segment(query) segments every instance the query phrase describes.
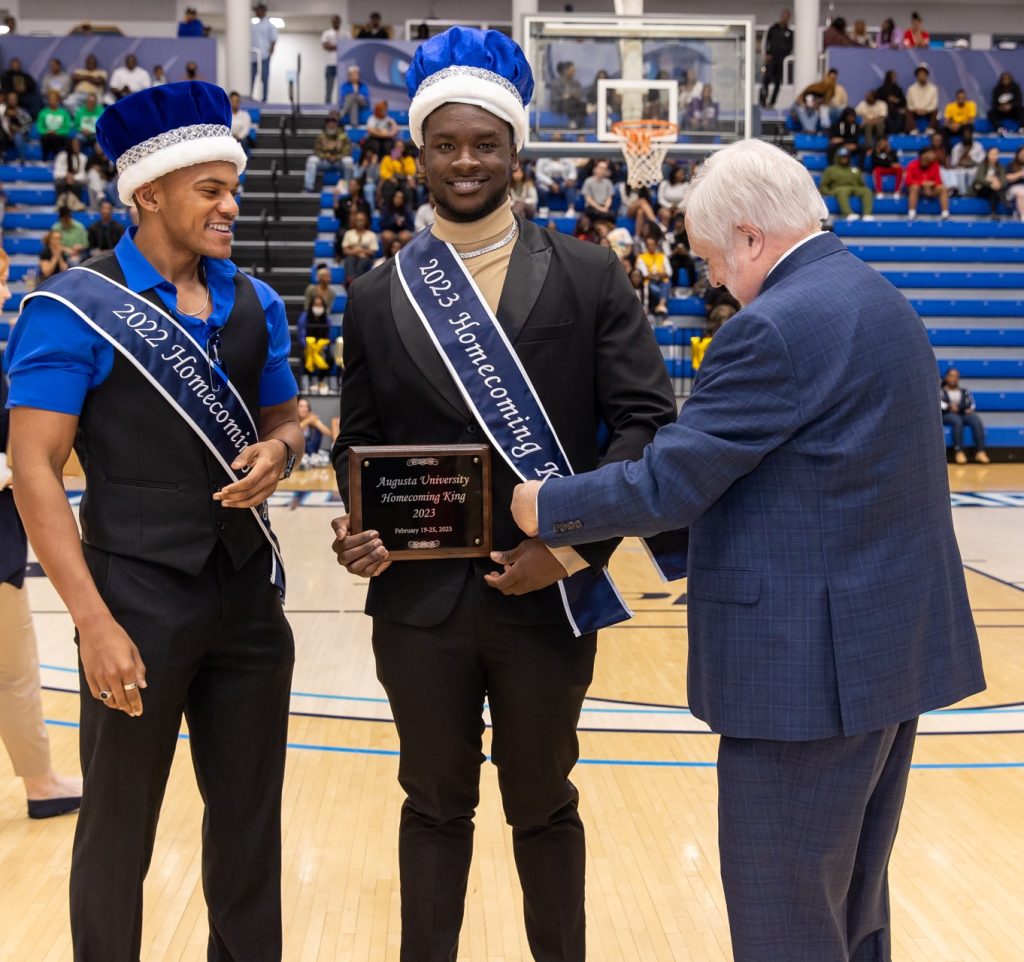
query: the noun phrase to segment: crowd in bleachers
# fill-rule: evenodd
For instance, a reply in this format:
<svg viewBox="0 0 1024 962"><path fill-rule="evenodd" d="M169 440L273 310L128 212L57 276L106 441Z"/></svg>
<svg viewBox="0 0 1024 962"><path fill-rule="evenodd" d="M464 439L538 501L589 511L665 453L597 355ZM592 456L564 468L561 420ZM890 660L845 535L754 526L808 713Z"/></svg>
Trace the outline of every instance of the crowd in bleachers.
<svg viewBox="0 0 1024 962"><path fill-rule="evenodd" d="M850 196L859 197L864 218L872 218L872 198L882 199L887 182L897 198L906 190L908 219L916 218L920 196L937 199L943 219L950 215L950 197L974 197L988 200L991 218L998 219L1003 212L1024 221L1024 150L1002 152L1000 142L1024 129L1024 107L1020 86L1009 72L1002 73L993 89L986 117L962 88L940 111L939 93L924 64L916 68L914 81L904 91L893 70L887 72L880 87L867 90L854 107L834 68L820 80L804 89L791 108L789 125L795 132L824 138L827 166L821 178L822 193L836 198L841 212L851 221L861 217L849 205ZM893 145L898 137L909 157L901 157ZM980 131L994 134L987 144L978 137Z"/></svg>
<svg viewBox="0 0 1024 962"><path fill-rule="evenodd" d="M667 315L669 294L674 288L693 287L698 283L698 271L686 239L683 220L690 168L682 163L666 163L663 180L657 187L634 189L626 182L624 165L590 157L546 157L525 161L513 178L510 200L516 212L525 217L546 219L556 214L574 218L574 236L614 249L627 274L640 274L634 285L652 316ZM340 117L332 113L327 118L306 164L305 189L313 192L319 171L336 171L341 175L333 189L333 208L337 226L334 244L334 264L344 264L345 286L397 251L417 232L428 228L435 220L431 200L417 169L417 149L399 136L397 125L385 129L369 127L359 143L349 137ZM380 118L388 116L385 101L373 108ZM617 226L624 217L630 227Z"/></svg>
<svg viewBox="0 0 1024 962"><path fill-rule="evenodd" d="M37 80L22 69L20 58L12 57L0 77L0 164L19 164L17 176L28 177L36 187L41 181L35 175L48 168L53 188L51 203L43 190L28 192L39 196L37 206L52 206L53 220L40 242L37 265L25 275L29 286L105 250L112 249L135 213L127 210L117 194L117 170L96 140L96 125L107 105L138 90L170 82L162 67L155 64L151 72L140 66L135 55L130 53L108 73L93 53L86 56L81 66L69 72L59 58L51 59L44 75ZM248 152L256 140L250 112L242 107L240 95L232 93L232 133ZM15 201L0 187L0 213L18 209ZM195 62L187 62L182 79L197 78L198 72Z"/></svg>

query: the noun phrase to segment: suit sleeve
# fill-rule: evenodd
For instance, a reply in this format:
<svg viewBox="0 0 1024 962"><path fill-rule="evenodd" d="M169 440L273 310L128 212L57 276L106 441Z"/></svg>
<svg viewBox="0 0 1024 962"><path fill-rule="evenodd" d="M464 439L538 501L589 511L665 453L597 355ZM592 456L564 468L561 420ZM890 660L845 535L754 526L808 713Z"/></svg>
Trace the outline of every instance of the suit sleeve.
<svg viewBox="0 0 1024 962"><path fill-rule="evenodd" d="M762 459L796 433L803 421L795 376L786 343L772 321L745 311L732 320L715 336L702 365L700 382L675 422L660 429L639 460L606 464L594 472L570 478L548 480L538 494L538 514L541 539L552 546L629 535L648 537L663 531L687 527L713 505L733 483L753 470Z"/></svg>
<svg viewBox="0 0 1024 962"><path fill-rule="evenodd" d="M356 305L356 285L352 287L343 318L344 346L344 373L342 381L340 431L331 451L339 490L344 502L348 506L348 451L351 446L384 444L383 429L377 415L377 408L369 365L358 321L358 311Z"/></svg>
<svg viewBox="0 0 1024 962"><path fill-rule="evenodd" d="M676 402L661 352L656 342L645 314L617 258L609 252L602 283L596 343L596 396L601 416L609 430L610 440L600 465L638 459L660 426L673 422L676 415ZM602 534L600 542L581 545L576 550L595 569L604 568L619 541Z"/></svg>

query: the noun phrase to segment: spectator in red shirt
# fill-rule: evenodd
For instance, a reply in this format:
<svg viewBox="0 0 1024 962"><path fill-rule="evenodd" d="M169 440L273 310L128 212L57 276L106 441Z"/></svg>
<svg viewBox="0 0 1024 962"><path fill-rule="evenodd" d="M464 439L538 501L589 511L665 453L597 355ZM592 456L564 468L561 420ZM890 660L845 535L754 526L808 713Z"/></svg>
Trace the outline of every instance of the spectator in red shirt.
<svg viewBox="0 0 1024 962"><path fill-rule="evenodd" d="M917 12L911 14L911 26L904 32L903 41L903 47L909 49L916 48L921 49L930 47L930 34L923 28L923 20Z"/></svg>
<svg viewBox="0 0 1024 962"><path fill-rule="evenodd" d="M916 219L918 199L922 194L926 197L939 199L942 219L949 219L949 196L947 187L942 183L941 168L934 150L929 147L921 151L919 157L908 164L906 170L906 180L908 195L908 220Z"/></svg>

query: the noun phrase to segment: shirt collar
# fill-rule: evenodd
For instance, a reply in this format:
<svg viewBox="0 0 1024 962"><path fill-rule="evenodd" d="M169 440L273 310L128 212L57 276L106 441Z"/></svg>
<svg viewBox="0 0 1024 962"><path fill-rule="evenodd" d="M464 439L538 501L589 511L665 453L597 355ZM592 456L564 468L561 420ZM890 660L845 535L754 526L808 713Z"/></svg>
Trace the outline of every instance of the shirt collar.
<svg viewBox="0 0 1024 962"><path fill-rule="evenodd" d="M132 225L122 236L115 248L114 252L125 278L126 286L137 292L155 289L171 312L177 312L177 291L175 285L165 279L138 248L134 239L138 228ZM226 322L234 303L234 278L238 267L229 259L216 259L203 256L201 260L214 304L214 311L205 323L210 327L222 327Z"/></svg>
<svg viewBox="0 0 1024 962"><path fill-rule="evenodd" d="M810 241L824 233L819 229L809 234L785 251L779 259L775 263L766 277L770 276L779 266L784 261L799 248Z"/></svg>

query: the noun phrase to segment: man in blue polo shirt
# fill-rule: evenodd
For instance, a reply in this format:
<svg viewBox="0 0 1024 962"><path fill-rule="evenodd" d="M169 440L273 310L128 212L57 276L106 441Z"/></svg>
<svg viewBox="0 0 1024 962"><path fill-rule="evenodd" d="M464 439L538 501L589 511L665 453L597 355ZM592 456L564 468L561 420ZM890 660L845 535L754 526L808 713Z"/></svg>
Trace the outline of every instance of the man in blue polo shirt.
<svg viewBox="0 0 1024 962"><path fill-rule="evenodd" d="M282 301L270 288L238 271L229 259L238 182L246 157L230 133L230 105L220 87L189 81L139 92L108 108L97 127L97 139L118 165L120 198L139 209L139 226L125 234L113 250L46 282L27 298L7 351L18 506L34 549L76 624L81 683L81 755L86 788L71 863L72 938L76 962L137 962L141 949L142 885L151 857L159 810L183 715L188 721L194 769L205 802L203 877L209 912L209 959L278 962L281 955L280 876L280 811L293 641L282 607L283 574L265 503L304 445L296 414L296 385L288 367L289 337ZM88 487L80 508L81 540L60 477L73 445L84 467Z"/></svg>

